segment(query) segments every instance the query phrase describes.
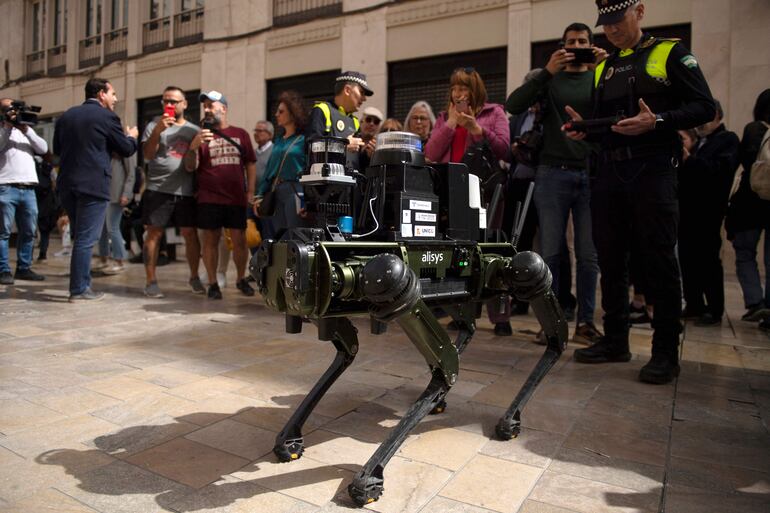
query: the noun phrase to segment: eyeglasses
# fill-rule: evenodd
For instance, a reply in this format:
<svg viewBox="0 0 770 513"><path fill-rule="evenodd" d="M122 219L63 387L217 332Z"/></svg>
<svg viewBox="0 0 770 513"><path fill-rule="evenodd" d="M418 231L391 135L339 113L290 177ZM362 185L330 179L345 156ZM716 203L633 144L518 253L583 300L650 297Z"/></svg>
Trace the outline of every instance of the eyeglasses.
<svg viewBox="0 0 770 513"><path fill-rule="evenodd" d="M375 117L371 116L367 116L363 119L366 123L370 123L375 125L379 125L381 121L381 120Z"/></svg>
<svg viewBox="0 0 770 513"><path fill-rule="evenodd" d="M161 105L167 104L176 105L182 102L182 100L168 99L162 99L160 103L161 103Z"/></svg>
<svg viewBox="0 0 770 513"><path fill-rule="evenodd" d="M470 74L475 72L476 71L474 67L458 67L452 72L455 73L462 71L467 74Z"/></svg>
<svg viewBox="0 0 770 513"><path fill-rule="evenodd" d="M426 116L411 116L410 120L416 123L427 123L430 119Z"/></svg>
<svg viewBox="0 0 770 513"><path fill-rule="evenodd" d="M263 128L255 128L254 131L255 133L260 132L268 132L268 130Z"/></svg>

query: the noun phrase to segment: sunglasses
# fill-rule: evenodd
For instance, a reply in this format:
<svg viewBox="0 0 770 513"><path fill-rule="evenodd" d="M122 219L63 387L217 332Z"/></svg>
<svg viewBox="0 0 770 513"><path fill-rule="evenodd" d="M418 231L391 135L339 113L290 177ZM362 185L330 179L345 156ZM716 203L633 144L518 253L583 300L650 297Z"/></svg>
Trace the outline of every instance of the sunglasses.
<svg viewBox="0 0 770 513"><path fill-rule="evenodd" d="M456 73L461 71L467 74L470 74L475 72L476 71L474 67L458 67L452 73Z"/></svg>
<svg viewBox="0 0 770 513"><path fill-rule="evenodd" d="M162 99L160 103L161 103L161 105L167 104L176 105L182 102L182 100L168 99Z"/></svg>
<svg viewBox="0 0 770 513"><path fill-rule="evenodd" d="M380 124L381 120L375 117L371 116L367 116L364 118L364 122L373 124L378 125Z"/></svg>

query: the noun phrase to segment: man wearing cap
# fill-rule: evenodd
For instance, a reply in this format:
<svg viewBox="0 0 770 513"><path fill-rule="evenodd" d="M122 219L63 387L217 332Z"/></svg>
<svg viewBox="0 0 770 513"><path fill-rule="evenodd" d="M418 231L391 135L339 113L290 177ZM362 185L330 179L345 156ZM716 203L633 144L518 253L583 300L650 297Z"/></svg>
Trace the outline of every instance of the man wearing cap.
<svg viewBox="0 0 770 513"><path fill-rule="evenodd" d="M631 252L643 263L644 282L648 284L647 298L655 307L653 321L652 358L640 371L639 379L644 382L662 384L670 382L679 374L678 351L681 305L679 273L674 251L679 219L677 193L677 168L681 160L682 146L676 130L692 128L713 120L715 113L714 103L708 86L695 58L676 40L662 39L643 33L640 26L646 7L638 0L596 0L600 15L596 25L602 25L608 40L618 49L595 68L592 118L623 117L607 124L606 129L589 137L600 144L591 198L594 239L599 257L605 336L591 347L575 351L575 360L584 363L620 362L630 360L629 343L628 259ZM574 130L568 122L564 128L571 139L584 140L588 134ZM583 119L569 105L565 109L574 122Z"/></svg>
<svg viewBox="0 0 770 513"><path fill-rule="evenodd" d="M335 78L334 97L332 102L322 101L317 102L311 111L309 123L306 129L306 141L309 142L320 135L329 135L349 139L350 143L348 147L348 164L358 169L358 153L364 145L361 139L355 136L360 133L360 121L352 115L360 109L362 104L366 101L366 97L374 94L367 84L366 77L363 73L352 71L346 71Z"/></svg>
<svg viewBox="0 0 770 513"><path fill-rule="evenodd" d="M364 145L360 152L359 159L359 163L362 171L368 167L369 162L375 149L376 141L376 136L379 132L381 123L384 119L384 117L380 110L375 107L371 106L365 108L360 121L361 125L361 138Z"/></svg>
<svg viewBox="0 0 770 513"><path fill-rule="evenodd" d="M218 263L218 247L223 228L229 229L233 246L233 258L236 264L237 278L236 286L244 295L251 296L255 294L245 277L248 252L245 235L248 200L253 197L256 183L256 157L249 135L244 129L229 125L227 121L228 102L224 95L217 91L201 92L199 97L205 115L201 131L192 141L184 158L186 170L196 172L198 189L196 194L197 204L197 227L203 230L202 254L209 281L207 296L212 299L222 299L222 294L216 279Z"/></svg>

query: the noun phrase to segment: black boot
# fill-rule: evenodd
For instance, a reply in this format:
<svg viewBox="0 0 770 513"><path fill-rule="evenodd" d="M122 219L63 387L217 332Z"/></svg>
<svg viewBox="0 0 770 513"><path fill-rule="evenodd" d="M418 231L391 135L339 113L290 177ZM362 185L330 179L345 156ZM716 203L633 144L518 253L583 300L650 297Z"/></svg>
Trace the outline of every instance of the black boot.
<svg viewBox="0 0 770 513"><path fill-rule="evenodd" d="M619 343L611 340L604 336L597 342L589 347L575 350L574 355L575 361L582 363L628 362L631 358L627 342L625 343Z"/></svg>
<svg viewBox="0 0 770 513"><path fill-rule="evenodd" d="M680 369L676 357L672 358L662 353L653 353L650 360L640 371L639 376L639 380L646 383L659 384L666 384L670 382L679 375Z"/></svg>

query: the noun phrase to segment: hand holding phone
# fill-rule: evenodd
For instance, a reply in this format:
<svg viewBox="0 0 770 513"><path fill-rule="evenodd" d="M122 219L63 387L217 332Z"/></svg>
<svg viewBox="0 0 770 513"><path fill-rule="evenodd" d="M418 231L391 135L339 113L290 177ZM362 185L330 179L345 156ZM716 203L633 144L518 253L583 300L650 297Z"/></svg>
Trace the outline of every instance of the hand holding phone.
<svg viewBox="0 0 770 513"><path fill-rule="evenodd" d="M456 102L455 103L455 107L458 113L468 113L469 106L468 105L468 101L466 100L460 100Z"/></svg>
<svg viewBox="0 0 770 513"><path fill-rule="evenodd" d="M165 104L164 109L164 115L175 119L176 117L175 106L170 104Z"/></svg>

